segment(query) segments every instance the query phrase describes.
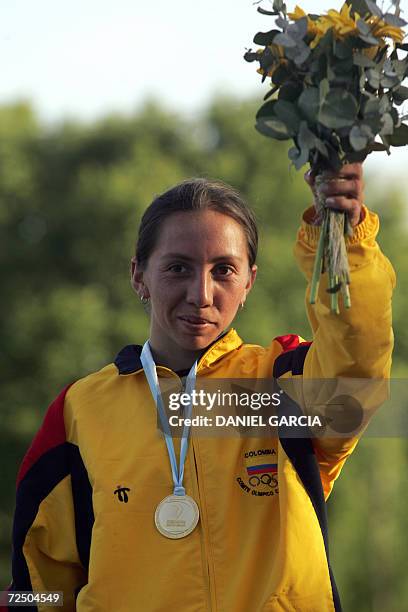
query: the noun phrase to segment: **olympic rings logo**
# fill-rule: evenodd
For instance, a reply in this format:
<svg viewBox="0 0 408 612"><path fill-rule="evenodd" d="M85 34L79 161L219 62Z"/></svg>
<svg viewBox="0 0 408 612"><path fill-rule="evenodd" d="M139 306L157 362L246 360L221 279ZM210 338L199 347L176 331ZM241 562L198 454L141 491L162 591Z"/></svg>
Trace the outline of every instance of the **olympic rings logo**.
<svg viewBox="0 0 408 612"><path fill-rule="evenodd" d="M261 476L253 475L249 478L249 484L253 487L257 487L261 485L261 484L271 487L269 488L274 488L278 486L278 483L276 477L267 473L263 473L265 474L259 475Z"/></svg>

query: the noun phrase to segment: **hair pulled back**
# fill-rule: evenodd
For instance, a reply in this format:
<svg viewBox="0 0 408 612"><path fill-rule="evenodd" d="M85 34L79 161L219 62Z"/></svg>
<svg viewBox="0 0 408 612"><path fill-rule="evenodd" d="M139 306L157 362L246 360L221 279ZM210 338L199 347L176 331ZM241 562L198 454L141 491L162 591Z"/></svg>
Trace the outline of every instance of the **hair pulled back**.
<svg viewBox="0 0 408 612"><path fill-rule="evenodd" d="M148 259L157 244L160 229L164 222L171 214L183 211L187 212L211 209L231 217L241 225L246 237L249 265L253 266L256 260L258 245L258 232L254 214L237 190L225 183L204 178L192 178L181 182L155 198L143 214L139 229L136 247L136 262L142 269L146 267Z"/></svg>

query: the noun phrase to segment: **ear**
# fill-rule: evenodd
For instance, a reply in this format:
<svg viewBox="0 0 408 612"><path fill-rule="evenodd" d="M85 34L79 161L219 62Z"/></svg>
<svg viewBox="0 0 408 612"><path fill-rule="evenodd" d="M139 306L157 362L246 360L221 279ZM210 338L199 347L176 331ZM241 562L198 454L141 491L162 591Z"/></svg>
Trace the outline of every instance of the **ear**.
<svg viewBox="0 0 408 612"><path fill-rule="evenodd" d="M134 255L131 259L131 283L132 287L139 297L140 299L145 298L149 298L150 296L149 292L144 282L143 274L143 270L138 267L137 261Z"/></svg>
<svg viewBox="0 0 408 612"><path fill-rule="evenodd" d="M249 272L248 279L245 289L245 294L244 298L242 302L243 304L245 301L247 296L251 290L254 284L257 274L257 269L258 269L256 265L254 265L250 268Z"/></svg>

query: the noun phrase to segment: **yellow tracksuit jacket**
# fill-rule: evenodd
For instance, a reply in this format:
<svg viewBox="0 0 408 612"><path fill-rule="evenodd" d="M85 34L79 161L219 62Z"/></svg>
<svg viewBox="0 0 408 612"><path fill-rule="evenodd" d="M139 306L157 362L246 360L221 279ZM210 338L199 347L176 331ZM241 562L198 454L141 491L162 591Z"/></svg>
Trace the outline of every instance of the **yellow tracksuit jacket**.
<svg viewBox="0 0 408 612"><path fill-rule="evenodd" d="M42 426L24 460L19 473L13 539L13 590L64 591L64 610L84 612L165 612L327 612L341 609L328 558L325 502L346 458L354 448L357 439L306 439L197 437L192 429L185 467L184 485L200 507L200 523L190 535L177 541L164 538L154 527L154 513L158 503L172 492L172 478L166 446L157 429L157 414L139 359L141 347L133 345L122 350L114 362L68 387L50 406ZM197 377L232 378L300 377L307 378L389 378L393 340L391 324L391 296L395 281L394 270L377 245L378 217L368 211L349 242L352 308L338 316L329 312L328 295L322 282L317 305L306 308L313 331L313 343L305 343L295 334L275 338L267 348L243 343L233 328L215 342L199 360ZM305 277L310 280L319 229L308 224L306 212L294 251ZM250 467L275 465L273 486L249 482ZM159 366L158 375L178 378L174 372Z"/></svg>

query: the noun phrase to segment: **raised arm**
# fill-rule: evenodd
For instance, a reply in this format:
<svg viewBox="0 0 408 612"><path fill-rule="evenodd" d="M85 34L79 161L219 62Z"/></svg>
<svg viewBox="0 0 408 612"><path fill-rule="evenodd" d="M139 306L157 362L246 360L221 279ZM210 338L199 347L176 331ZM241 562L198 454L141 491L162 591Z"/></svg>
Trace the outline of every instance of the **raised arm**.
<svg viewBox="0 0 408 612"><path fill-rule="evenodd" d="M331 181L326 188L326 194L330 199L327 205L335 209L346 211L354 228L354 236L346 240L351 274L351 309L342 308L339 315L331 312L326 278L322 278L317 301L313 306L309 304L310 282L320 227L313 207L305 212L294 252L299 265L308 282L306 293L306 304L308 316L313 333L313 341L304 361L303 379L388 379L390 374L393 339L391 309L392 292L395 285L395 273L389 261L382 253L376 241L379 225L378 216L367 209L363 204L363 184L361 163L344 166L341 174L347 181ZM315 439L314 444L321 471L324 488L327 496L345 460L357 442L356 435L349 438L341 437ZM313 190L313 179L310 175L305 178Z"/></svg>

